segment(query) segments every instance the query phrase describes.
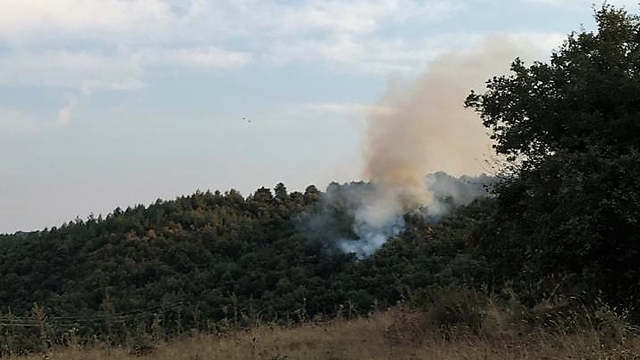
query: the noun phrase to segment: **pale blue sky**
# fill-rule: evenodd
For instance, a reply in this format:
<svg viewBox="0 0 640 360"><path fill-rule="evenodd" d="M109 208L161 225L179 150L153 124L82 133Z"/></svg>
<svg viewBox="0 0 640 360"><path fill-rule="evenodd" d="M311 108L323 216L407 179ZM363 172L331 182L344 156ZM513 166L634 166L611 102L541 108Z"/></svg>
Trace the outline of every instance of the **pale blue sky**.
<svg viewBox="0 0 640 360"><path fill-rule="evenodd" d="M261 186L271 187L283 181L290 190L302 190L311 183L323 188L329 182L361 179L361 150L366 127L366 113L385 92L390 81L409 80L428 69L429 61L446 50L464 51L488 35L501 34L540 48L546 54L572 30L593 29L592 0L422 0L344 1L190 0L0 0L0 233L56 226L74 218L113 211L114 207L150 203L158 198L169 199L198 190L239 189L245 196ZM637 1L610 1L635 11Z"/></svg>

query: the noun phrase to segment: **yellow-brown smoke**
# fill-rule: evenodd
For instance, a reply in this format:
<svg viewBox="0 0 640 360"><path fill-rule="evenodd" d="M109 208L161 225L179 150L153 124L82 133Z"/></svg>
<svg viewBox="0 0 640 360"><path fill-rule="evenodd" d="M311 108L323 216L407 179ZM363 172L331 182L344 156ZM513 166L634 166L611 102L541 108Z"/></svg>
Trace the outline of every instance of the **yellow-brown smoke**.
<svg viewBox="0 0 640 360"><path fill-rule="evenodd" d="M399 192L405 207L412 207L417 204L426 205L430 204L430 195L424 184L425 175L437 171L443 171L456 176L482 173L482 160L486 158L491 150L491 142L477 114L463 107L463 103L471 89L483 90L485 80L496 74L505 73L516 56L522 55L523 49L505 37L493 37L484 41L470 52L450 52L439 56L430 63L426 72L415 81L407 86L389 90L378 105L391 111L370 113L364 156L364 178L384 187L394 189Z"/></svg>

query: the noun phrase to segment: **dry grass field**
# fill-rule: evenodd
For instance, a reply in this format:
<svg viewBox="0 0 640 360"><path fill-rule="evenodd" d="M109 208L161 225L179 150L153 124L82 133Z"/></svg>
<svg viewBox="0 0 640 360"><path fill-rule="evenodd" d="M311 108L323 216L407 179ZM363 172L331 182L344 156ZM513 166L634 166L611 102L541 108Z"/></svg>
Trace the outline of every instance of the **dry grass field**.
<svg viewBox="0 0 640 360"><path fill-rule="evenodd" d="M597 326L585 327L579 330L563 331L563 323L554 328L519 326L507 318L504 313L487 313L480 328L475 328L462 324L447 326L442 322L437 324L433 313L394 309L364 318L348 320L338 319L324 323L308 322L299 326L286 328L262 325L248 330L216 335L195 333L167 342L152 342L117 348L108 348L95 345L88 347L73 346L59 349L52 349L45 354L9 357L10 360L43 358L77 360L119 360L144 358L164 360L247 359L281 360L288 359L331 360L420 359L444 360L527 359L640 360L640 339L632 328L613 318L608 321L601 316Z"/></svg>

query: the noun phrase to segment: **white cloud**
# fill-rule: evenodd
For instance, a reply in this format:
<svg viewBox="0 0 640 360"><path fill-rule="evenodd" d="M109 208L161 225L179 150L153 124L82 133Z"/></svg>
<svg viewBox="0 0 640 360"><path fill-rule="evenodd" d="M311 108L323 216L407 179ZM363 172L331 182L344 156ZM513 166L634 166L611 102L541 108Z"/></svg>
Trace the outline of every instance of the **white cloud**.
<svg viewBox="0 0 640 360"><path fill-rule="evenodd" d="M267 57L276 64L285 64L294 61L307 61L326 60L342 62L349 62L361 57L364 52L363 44L359 43L353 36L346 34L339 34L327 39L301 39L276 41L272 47L267 52Z"/></svg>
<svg viewBox="0 0 640 360"><path fill-rule="evenodd" d="M478 42L486 41L487 37L521 45L523 52L520 56L529 61L547 61L552 50L560 47L566 38L566 34L550 32L518 32L514 33L447 33L421 39L406 40L400 39L380 39L372 37L359 37L343 34L327 39L291 42L278 42L266 57L276 65L283 65L293 62L330 63L333 70L349 72L358 71L382 76L397 75L414 75L424 70L434 58L443 53L453 51L462 51L477 46Z"/></svg>
<svg viewBox="0 0 640 360"><path fill-rule="evenodd" d="M0 83L9 83L28 84L49 87L54 87L80 89L84 92L89 92L93 89L112 89L116 90L138 88L143 85L142 71L139 61L136 57L125 54L116 54L106 55L82 51L76 52L61 50L52 50L48 51L37 51L13 52L0 58Z"/></svg>
<svg viewBox="0 0 640 360"><path fill-rule="evenodd" d="M465 8L471 1L436 0L425 2L414 0L306 0L288 3L262 0L189 0L1 0L3 9L0 13L0 41L6 43L4 54L0 52L0 84L27 84L39 86L79 89L84 93L105 89L113 90L134 89L146 86L145 81L155 65L211 70L246 66L257 59L281 65L297 62L322 62L331 64L337 71L359 71L383 75L400 72L416 73L438 54L448 49L467 46L478 36L473 34L452 33L425 38L380 37L379 31L392 24L401 24L407 21L442 21Z"/></svg>
<svg viewBox="0 0 640 360"><path fill-rule="evenodd" d="M140 54L144 62L149 63L161 63L189 67L202 67L221 68L240 67L246 65L252 61L252 54L245 52L230 51L213 46L206 47L180 48L148 49L142 50Z"/></svg>
<svg viewBox="0 0 640 360"><path fill-rule="evenodd" d="M482 39L482 34L468 33L446 33L424 38L414 39L410 41L399 39L381 39L373 37L358 37L353 35L339 34L331 38L312 40L298 40L290 42L281 41L276 43L266 57L275 64L280 65L296 62L324 62L339 63L347 71L357 71L386 76L391 73L409 73L414 74L423 70L428 63L438 55L446 51L466 49ZM528 35L522 35L522 41L528 41ZM530 37L536 37L538 33L531 33ZM544 38L544 34L540 34L540 38Z"/></svg>
<svg viewBox="0 0 640 360"><path fill-rule="evenodd" d="M332 32L359 33L368 33L375 29L381 19L392 15L398 12L401 5L399 1L363 1L313 1L302 7L285 9L283 16L278 21L285 30L290 31L317 31L322 30Z"/></svg>
<svg viewBox="0 0 640 360"><path fill-rule="evenodd" d="M375 27L377 22L376 19L381 13L389 12L389 6L393 7L393 4L388 3L378 7L371 3L364 7L360 4L355 3L344 3L341 5L334 2L326 2L302 8L296 8L286 9L281 19L282 26L288 31L310 31L325 30L339 32L371 32Z"/></svg>
<svg viewBox="0 0 640 360"><path fill-rule="evenodd" d="M61 108L58 112L57 123L62 126L66 126L69 125L73 108L72 108L71 104L68 104Z"/></svg>
<svg viewBox="0 0 640 360"><path fill-rule="evenodd" d="M146 67L156 64L187 67L224 68L244 66L252 60L250 53L229 51L216 47L210 46L191 48L151 48L139 49L134 52L122 50L111 53L80 51L74 52L63 50L16 52L0 57L0 84L26 84L51 87L78 89L86 96L95 90L119 90L136 89L145 86Z"/></svg>
<svg viewBox="0 0 640 360"><path fill-rule="evenodd" d="M53 39L88 39L129 44L181 40L209 38L217 34L243 36L290 34L294 31L305 34L311 32L323 31L330 32L366 33L376 29L382 21L403 21L409 18L436 19L460 9L468 1L434 0L427 2L412 0L357 0L351 1L329 0L306 0L286 3L275 1L249 0L192 0L186 1L162 0L3 0L0 15L0 39L12 42L49 41Z"/></svg>
<svg viewBox="0 0 640 360"><path fill-rule="evenodd" d="M207 36L218 31L221 24L212 20L224 14L217 14L216 4L223 5L224 1L193 0L188 2L151 0L2 0L0 15L0 45L6 44L4 51L0 50L0 84L22 84L49 87L81 89L84 94L101 89L118 90L139 88L144 86L149 67L157 64L186 67L225 68L242 66L251 62L251 54L224 49L212 43ZM202 44L191 44L199 39Z"/></svg>
<svg viewBox="0 0 640 360"><path fill-rule="evenodd" d="M352 1L329 1L315 0L305 2L303 6L286 9L280 19L276 13L274 27L265 33L273 33L277 35L260 48L262 56L277 65L298 61L326 61L351 65L349 71L360 69L367 72L380 72L416 70L416 65L421 65L428 61L439 49L431 40L418 40L410 44L406 44L398 38L381 39L376 32L393 23L402 23L412 18L418 21L437 21L445 19L465 7L466 1L451 1L437 0L426 3L410 0Z"/></svg>
<svg viewBox="0 0 640 360"><path fill-rule="evenodd" d="M0 52L0 83L24 83L50 87L79 88L89 92L98 89L130 89L144 86L147 67L158 64L186 67L209 68L241 67L251 63L256 56L280 64L313 58L337 63L356 64L366 71L381 71L411 68L423 52L409 51L404 47L371 40L366 37L390 22L399 23L411 18L437 20L460 9L466 1L436 0L425 3L415 0L307 0L289 3L257 0L188 0L3 0L0 15L0 45L3 41L7 46L4 57ZM243 47L242 52L228 46L239 42Z"/></svg>
<svg viewBox="0 0 640 360"><path fill-rule="evenodd" d="M166 32L171 24L178 20L167 3L160 0L58 0L54 1L46 0L3 0L3 10L0 14L0 37L12 42L47 40L54 38L75 39L105 39L117 37L134 35L138 36L155 35Z"/></svg>
<svg viewBox="0 0 640 360"><path fill-rule="evenodd" d="M221 0L193 0L185 2L149 0L3 0L3 10L0 14L0 38L6 41L23 43L51 41L56 39L69 40L92 40L131 44L140 43L160 43L178 40L187 41L194 38L199 39L219 33L230 35L252 37L258 35L277 35L323 31L330 32L366 33L372 31L384 20L404 20L410 17L438 17L456 8L451 1L433 1L425 5L413 0L338 1L334 0L312 0L286 4L272 1L241 0L232 2Z"/></svg>
<svg viewBox="0 0 640 360"><path fill-rule="evenodd" d="M604 1L595 2L591 0L526 0L527 2L536 3L547 5L567 7L577 7L579 6L585 8L594 5L598 6ZM619 7L624 7L628 10L636 10L640 7L637 0L607 0L606 2L611 5Z"/></svg>
<svg viewBox="0 0 640 360"><path fill-rule="evenodd" d="M303 6L286 8L281 16L275 14L276 24L284 30L308 32L325 31L331 33L348 33L357 34L370 33L379 27L383 22L394 21L404 21L410 18L418 18L431 20L440 18L451 14L463 7L464 1L452 1L436 0L425 3L411 0L380 0L376 1L360 0L349 1L323 0L306 1Z"/></svg>

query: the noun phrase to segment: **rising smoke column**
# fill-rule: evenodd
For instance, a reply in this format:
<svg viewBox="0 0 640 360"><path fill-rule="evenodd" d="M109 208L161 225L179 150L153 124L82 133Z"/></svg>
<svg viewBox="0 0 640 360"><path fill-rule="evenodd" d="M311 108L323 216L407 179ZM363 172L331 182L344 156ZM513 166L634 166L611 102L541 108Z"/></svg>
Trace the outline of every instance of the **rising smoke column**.
<svg viewBox="0 0 640 360"><path fill-rule="evenodd" d="M424 74L408 86L389 90L377 106L391 110L383 112L372 112L368 119L368 128L364 153L365 167L362 175L375 186L375 190L359 197L360 206L353 211L354 223L353 230L357 236L357 240L340 240L336 243L345 252L354 253L359 257L369 256L390 238L404 229L403 214L416 211L437 219L448 207L442 201L447 197L459 205L467 204L473 197L468 196L469 191L456 191L446 194L447 189L464 188L464 182L451 177L427 178L426 174L444 171L457 176L475 174L482 172L481 162L491 150L491 142L477 115L463 107L464 100L471 89L481 89L486 79L509 68L509 64L524 50L507 37L494 37L483 40L478 47L468 52L448 52L434 59ZM458 196L463 193L467 196L462 198Z"/></svg>
<svg viewBox="0 0 640 360"><path fill-rule="evenodd" d="M404 188L421 187L426 174L441 171L457 176L481 173L480 160L490 152L491 143L481 122L475 113L463 107L463 103L470 90L483 88L485 80L505 70L522 50L514 42L505 37L486 39L470 52L451 52L440 55L429 64L426 72L415 81L404 88L390 89L379 104L394 111L385 112L372 112L369 117L364 157L365 162L364 177L375 183Z"/></svg>

